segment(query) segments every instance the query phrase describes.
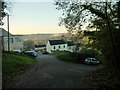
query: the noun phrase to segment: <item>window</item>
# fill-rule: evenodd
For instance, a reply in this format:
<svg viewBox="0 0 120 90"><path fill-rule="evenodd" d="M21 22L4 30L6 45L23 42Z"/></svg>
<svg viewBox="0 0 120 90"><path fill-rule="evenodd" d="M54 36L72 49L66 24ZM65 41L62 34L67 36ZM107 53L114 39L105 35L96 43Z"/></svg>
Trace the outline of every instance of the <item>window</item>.
<svg viewBox="0 0 120 90"><path fill-rule="evenodd" d="M55 50L55 45L54 48Z"/></svg>
<svg viewBox="0 0 120 90"><path fill-rule="evenodd" d="M64 47L65 49L65 44Z"/></svg>
<svg viewBox="0 0 120 90"><path fill-rule="evenodd" d="M59 48L60 50L60 45Z"/></svg>
<svg viewBox="0 0 120 90"><path fill-rule="evenodd" d="M11 39L11 43L13 43L14 42L12 37Z"/></svg>

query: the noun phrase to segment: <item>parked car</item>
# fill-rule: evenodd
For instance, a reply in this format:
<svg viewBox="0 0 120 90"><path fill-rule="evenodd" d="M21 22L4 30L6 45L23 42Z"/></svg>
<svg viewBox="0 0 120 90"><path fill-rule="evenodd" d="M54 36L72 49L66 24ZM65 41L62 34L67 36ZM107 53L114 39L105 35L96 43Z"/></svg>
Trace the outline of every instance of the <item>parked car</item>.
<svg viewBox="0 0 120 90"><path fill-rule="evenodd" d="M22 53L22 51L20 50L13 50L13 52Z"/></svg>
<svg viewBox="0 0 120 90"><path fill-rule="evenodd" d="M37 55L38 54L34 51L28 51L24 52L24 53L29 56L36 57Z"/></svg>
<svg viewBox="0 0 120 90"><path fill-rule="evenodd" d="M44 51L43 49L42 54L50 54L45 50Z"/></svg>
<svg viewBox="0 0 120 90"><path fill-rule="evenodd" d="M89 58L91 57L85 59L85 64L89 64L98 65L99 63L98 59L97 61L96 58Z"/></svg>

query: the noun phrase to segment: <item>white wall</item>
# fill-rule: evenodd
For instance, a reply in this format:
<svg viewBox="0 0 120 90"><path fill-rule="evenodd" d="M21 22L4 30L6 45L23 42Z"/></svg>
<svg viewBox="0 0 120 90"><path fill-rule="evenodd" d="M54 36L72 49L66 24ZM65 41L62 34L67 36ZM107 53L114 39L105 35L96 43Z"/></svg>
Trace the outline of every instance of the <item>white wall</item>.
<svg viewBox="0 0 120 90"><path fill-rule="evenodd" d="M74 46L68 46L67 49L67 51L72 52L74 51Z"/></svg>
<svg viewBox="0 0 120 90"><path fill-rule="evenodd" d="M0 28L0 36L4 36L2 34L2 28Z"/></svg>
<svg viewBox="0 0 120 90"><path fill-rule="evenodd" d="M67 44L60 44L58 45L52 45L51 50L54 51L58 51L56 50L63 51L67 51ZM54 47L55 47L55 48L54 49Z"/></svg>
<svg viewBox="0 0 120 90"><path fill-rule="evenodd" d="M10 51L17 50L18 50L22 49L23 51L23 42L20 37L15 36L11 36L10 39ZM7 51L8 51L8 37L4 37L4 43L3 41L4 45L4 50Z"/></svg>
<svg viewBox="0 0 120 90"><path fill-rule="evenodd" d="M47 52L51 53L51 46L48 40L46 47Z"/></svg>

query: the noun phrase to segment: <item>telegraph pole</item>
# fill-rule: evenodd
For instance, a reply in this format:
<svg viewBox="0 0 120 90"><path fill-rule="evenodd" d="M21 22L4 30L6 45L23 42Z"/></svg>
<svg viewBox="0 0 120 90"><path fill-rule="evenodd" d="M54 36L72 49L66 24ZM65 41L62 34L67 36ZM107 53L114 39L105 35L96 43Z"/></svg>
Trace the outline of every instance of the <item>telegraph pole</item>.
<svg viewBox="0 0 120 90"><path fill-rule="evenodd" d="M8 34L8 51L10 51L10 44L9 31L9 14L7 12L7 22Z"/></svg>

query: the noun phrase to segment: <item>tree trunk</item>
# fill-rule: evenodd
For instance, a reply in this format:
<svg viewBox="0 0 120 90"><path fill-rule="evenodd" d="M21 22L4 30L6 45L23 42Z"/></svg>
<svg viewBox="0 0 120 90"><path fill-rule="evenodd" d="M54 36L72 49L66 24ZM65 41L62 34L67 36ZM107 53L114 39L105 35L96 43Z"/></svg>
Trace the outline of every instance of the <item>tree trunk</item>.
<svg viewBox="0 0 120 90"><path fill-rule="evenodd" d="M116 42L113 41L115 41L115 37L112 29L111 26L110 22L108 17L110 17L106 14L108 14L107 11L107 5L108 3L106 1L105 12L106 16L106 20L108 28L108 32L109 31L107 34L109 33L111 42L110 41L111 45L112 51L111 51L113 56L111 57L114 57L110 60L112 61L111 65L113 65L113 66L116 70L120 70L118 59L118 58L115 45Z"/></svg>

